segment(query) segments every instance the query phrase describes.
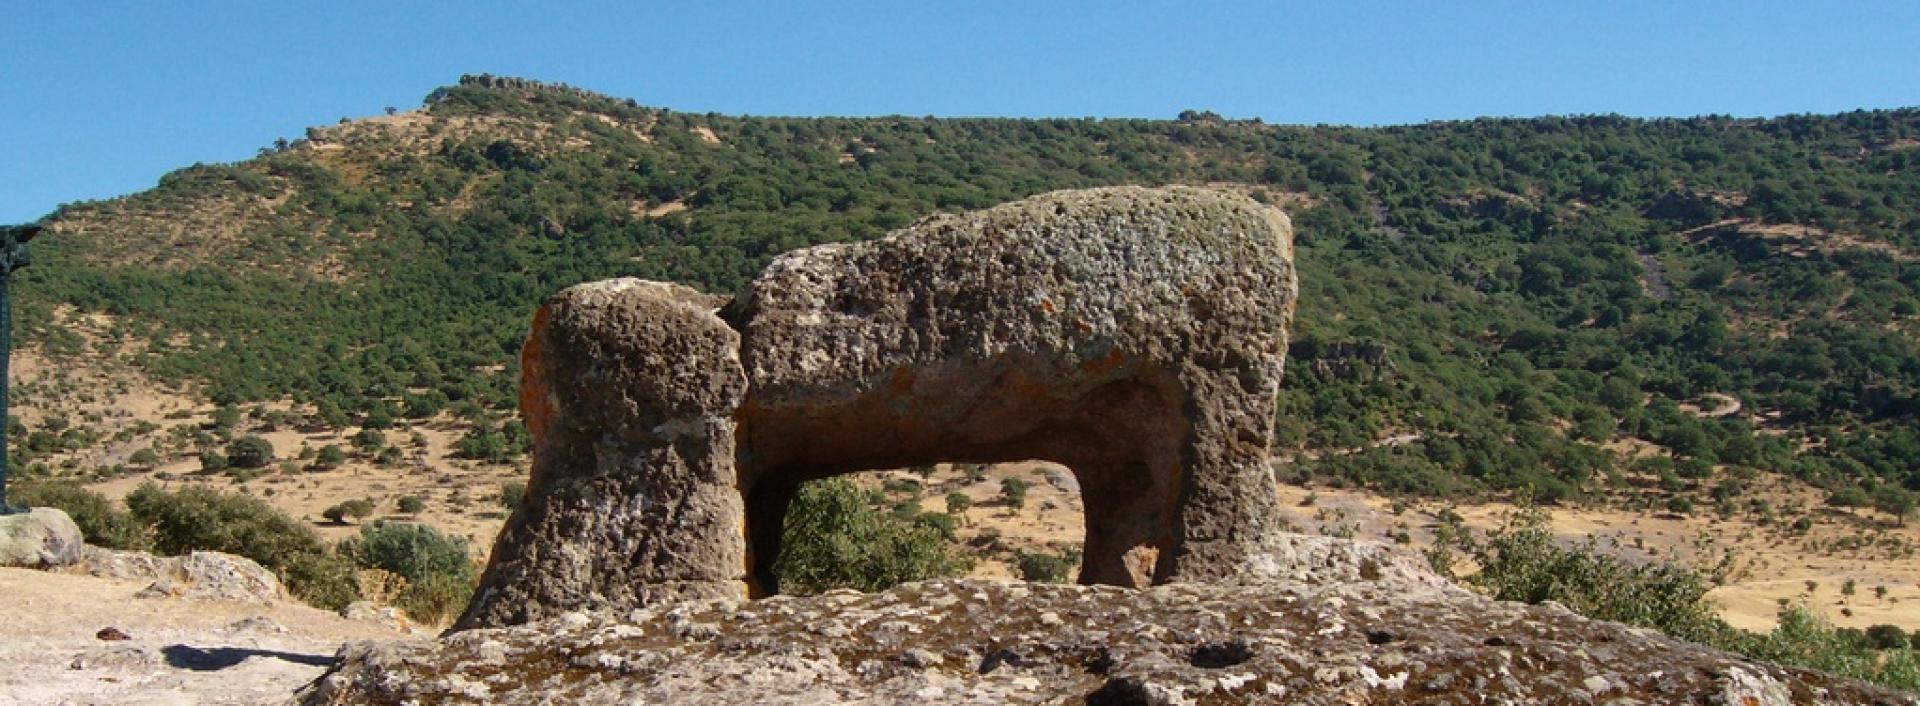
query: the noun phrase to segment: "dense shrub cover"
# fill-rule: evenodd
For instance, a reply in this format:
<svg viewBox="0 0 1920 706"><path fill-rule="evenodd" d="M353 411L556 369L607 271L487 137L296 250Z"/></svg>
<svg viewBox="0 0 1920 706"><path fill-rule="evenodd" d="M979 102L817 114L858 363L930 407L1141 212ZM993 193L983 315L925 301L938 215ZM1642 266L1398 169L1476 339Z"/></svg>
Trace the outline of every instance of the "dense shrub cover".
<svg viewBox="0 0 1920 706"><path fill-rule="evenodd" d="M874 509L878 500L843 477L803 484L788 510L781 552L774 567L783 593L806 595L842 587L875 592L903 582L964 575L971 567L971 560L956 553L938 526Z"/></svg>
<svg viewBox="0 0 1920 706"><path fill-rule="evenodd" d="M340 543L339 552L363 569L378 569L403 577L407 582L396 603L414 619L430 624L442 622L464 609L476 585L478 573L466 540L427 525L414 523L381 522L361 527L360 535Z"/></svg>
<svg viewBox="0 0 1920 706"><path fill-rule="evenodd" d="M35 243L47 252L19 288L20 335L25 345L82 346L50 324L56 305L113 315L125 333L154 343L140 362L163 380L198 380L222 403L292 397L319 419L381 428L444 408L477 421L458 449L466 457L500 461L518 455L525 438L494 416L511 408L519 347L531 309L557 289L586 280L628 274L732 292L776 254L801 246L871 238L932 212L978 208L1052 189L1113 184L1226 183L1283 206L1295 216L1302 297L1278 423L1285 448L1353 448L1392 434L1416 434L1412 443L1302 462L1298 474L1392 491L1452 496L1533 487L1543 501L1577 500L1615 469L1599 444L1621 433L1655 441L1687 460L1781 470L1833 488L1881 489L1895 511L1920 478L1920 387L1920 110L1865 111L1829 116L1637 120L1613 116L1490 119L1375 128L1278 126L1239 120L836 118L759 118L679 113L534 82L473 76L429 96L424 133L405 137L368 123L325 128L240 164L186 167L143 195L66 207L52 219L82 225ZM182 248L136 233L254 198L285 199ZM1678 406L1725 393L1749 409L1775 413L1787 435L1759 434L1741 418L1705 419ZM458 130L447 120L485 118Z"/></svg>
<svg viewBox="0 0 1920 706"><path fill-rule="evenodd" d="M340 608L355 597L350 564L331 553L312 529L251 496L192 486L170 491L152 482L140 485L125 498L130 513L151 530L155 552L174 556L196 550L218 551L248 557L280 576L291 592L310 603L327 608Z"/></svg>
<svg viewBox="0 0 1920 706"><path fill-rule="evenodd" d="M1734 629L1718 618L1704 595L1716 584L1725 565L1709 568L1706 573L1669 563L1635 564L1602 553L1592 541L1571 547L1556 544L1543 509L1523 508L1504 526L1478 541L1453 521L1430 556L1437 568L1450 573L1455 552L1463 552L1481 568L1466 580L1494 598L1535 603L1552 600L1586 616L1660 630L1668 634L1760 659L1860 678L1896 688L1920 692L1920 650L1906 648L1896 626L1880 626L1863 633L1838 630L1803 606L1783 606L1778 627L1764 636Z"/></svg>

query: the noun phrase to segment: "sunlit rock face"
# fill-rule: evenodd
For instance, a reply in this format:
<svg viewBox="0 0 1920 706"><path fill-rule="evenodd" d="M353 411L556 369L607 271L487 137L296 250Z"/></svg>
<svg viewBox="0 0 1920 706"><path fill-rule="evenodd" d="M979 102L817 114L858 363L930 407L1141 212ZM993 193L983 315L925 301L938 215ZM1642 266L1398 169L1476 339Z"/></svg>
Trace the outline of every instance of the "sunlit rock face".
<svg viewBox="0 0 1920 706"><path fill-rule="evenodd" d="M670 600L771 594L784 512L800 482L846 473L934 462L1056 461L1075 471L1087 513L1082 582L1135 587L1236 577L1279 535L1267 456L1296 290L1289 223L1279 211L1231 193L1177 187L1100 189L1047 194L979 212L935 217L875 241L808 248L779 257L738 298L725 303L679 286L625 279L563 290L540 309L523 352L521 409L534 437L534 467L525 501L508 523L461 628L519 623L573 610L638 607Z"/></svg>

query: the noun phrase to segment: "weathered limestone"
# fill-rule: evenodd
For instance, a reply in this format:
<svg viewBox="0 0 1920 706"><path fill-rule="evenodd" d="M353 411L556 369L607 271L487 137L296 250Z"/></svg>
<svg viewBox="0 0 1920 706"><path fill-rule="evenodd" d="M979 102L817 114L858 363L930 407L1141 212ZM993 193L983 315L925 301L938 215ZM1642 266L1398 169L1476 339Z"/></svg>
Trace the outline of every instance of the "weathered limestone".
<svg viewBox="0 0 1920 706"><path fill-rule="evenodd" d="M535 440L534 477L459 628L514 624L569 610L643 605L663 599L738 595L746 579L755 595L769 594L786 505L801 482L845 473L933 462L1056 461L1074 470L1088 515L1082 582L1141 587L1176 580L1220 580L1250 569L1276 536L1273 486L1266 462L1295 291L1289 224L1281 212L1232 193L1178 188L1116 188L1052 193L974 213L935 217L876 241L809 248L784 255L716 316L714 301L685 288L626 279L563 291L540 310L523 353L522 409Z"/></svg>

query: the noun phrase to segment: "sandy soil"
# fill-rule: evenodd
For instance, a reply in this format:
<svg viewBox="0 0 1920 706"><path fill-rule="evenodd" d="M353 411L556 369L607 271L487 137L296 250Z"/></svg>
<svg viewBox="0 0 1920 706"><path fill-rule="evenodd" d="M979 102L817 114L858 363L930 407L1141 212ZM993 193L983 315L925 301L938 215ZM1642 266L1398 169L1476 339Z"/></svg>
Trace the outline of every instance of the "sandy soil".
<svg viewBox="0 0 1920 706"><path fill-rule="evenodd" d="M346 620L334 614L290 602L267 605L172 598L138 599L132 596L146 584L25 569L0 569L0 596L5 596L5 637L0 646L0 705L24 704L250 704L283 702L296 688L320 675L344 642L362 639L400 639L401 633L378 624ZM116 628L131 639L111 641L96 637L105 628Z"/></svg>

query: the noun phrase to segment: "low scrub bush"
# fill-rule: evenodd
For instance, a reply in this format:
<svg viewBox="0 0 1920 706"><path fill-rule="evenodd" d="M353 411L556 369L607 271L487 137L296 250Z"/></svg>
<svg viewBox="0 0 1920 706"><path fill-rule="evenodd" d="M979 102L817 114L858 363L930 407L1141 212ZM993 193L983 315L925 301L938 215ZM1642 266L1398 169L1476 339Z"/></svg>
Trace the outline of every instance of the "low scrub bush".
<svg viewBox="0 0 1920 706"><path fill-rule="evenodd" d="M1477 542L1455 523L1443 523L1440 544L1429 556L1437 568L1446 569L1455 551L1467 553L1481 569L1466 580L1496 599L1538 603L1552 599L1585 616L1657 629L1668 634L1755 658L1867 680L1893 688L1920 691L1920 651L1894 648L1896 631L1880 626L1865 632L1837 629L1802 606L1782 606L1779 626L1769 634L1755 634L1732 628L1718 618L1704 594L1721 579L1729 561L1703 572L1669 563L1635 564L1599 553L1592 541L1569 547L1555 545L1545 511L1525 507L1505 526Z"/></svg>
<svg viewBox="0 0 1920 706"><path fill-rule="evenodd" d="M1601 554L1593 541L1571 547L1555 545L1545 510L1524 507L1503 528L1489 533L1483 541L1475 541L1464 532L1442 533L1448 543L1468 554L1481 569L1467 580L1496 599L1538 603L1551 599L1589 617L1654 628L1682 638L1702 641L1726 629L1704 598L1716 578L1670 563L1637 564Z"/></svg>
<svg viewBox="0 0 1920 706"><path fill-rule="evenodd" d="M364 499L353 499L339 503L324 510L322 514L328 521L337 524L344 524L348 518L359 520L369 517L374 513L375 507L371 501Z"/></svg>
<svg viewBox="0 0 1920 706"><path fill-rule="evenodd" d="M269 464L274 458L275 452L270 442L261 437L249 435L237 438L226 447L225 452L229 465L243 469L262 468Z"/></svg>
<svg viewBox="0 0 1920 706"><path fill-rule="evenodd" d="M787 513L782 551L774 567L783 593L806 595L837 588L877 591L905 582L963 575L971 568L971 559L956 554L938 527L874 509L868 494L846 479L832 479L803 484Z"/></svg>
<svg viewBox="0 0 1920 706"><path fill-rule="evenodd" d="M403 578L406 585L395 598L395 604L416 620L433 625L451 618L466 605L478 580L466 540L427 525L414 523L379 522L361 528L359 536L345 540L339 546L340 555L347 557L361 570L381 570Z"/></svg>
<svg viewBox="0 0 1920 706"><path fill-rule="evenodd" d="M1023 580L1032 582L1063 583L1071 581L1074 569L1079 565L1081 558L1078 551L1068 550L1057 554L1045 552L1030 553L1022 551L1017 554L1016 566Z"/></svg>
<svg viewBox="0 0 1920 706"><path fill-rule="evenodd" d="M1867 680L1888 687L1920 692L1920 652L1913 649L1878 649L1867 639L1836 628L1804 606L1795 605L1780 610L1778 627L1764 636L1734 631L1714 646L1755 658Z"/></svg>
<svg viewBox="0 0 1920 706"><path fill-rule="evenodd" d="M230 494L203 487L188 487L170 492L153 483L142 484L125 499L131 515L150 528L155 551L173 556L196 550L218 551L248 557L280 576L290 591L307 602L325 608L337 608L352 600L355 593L351 565L332 555L313 529L276 510L257 498L242 494Z"/></svg>
<svg viewBox="0 0 1920 706"><path fill-rule="evenodd" d="M9 500L20 505L57 508L67 513L80 529L87 543L113 549L145 550L153 545L145 526L131 514L117 509L103 496L73 483L55 482L24 483L12 489Z"/></svg>

